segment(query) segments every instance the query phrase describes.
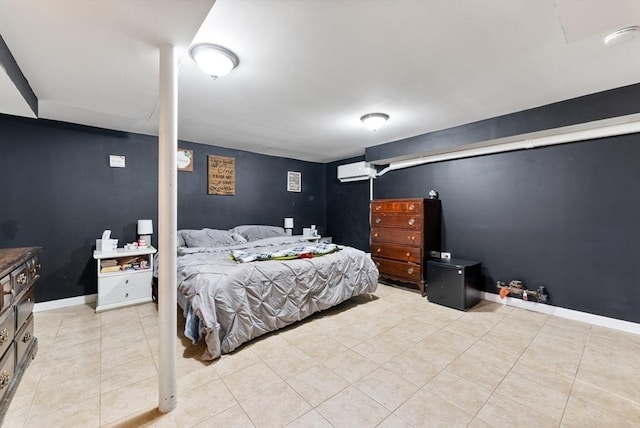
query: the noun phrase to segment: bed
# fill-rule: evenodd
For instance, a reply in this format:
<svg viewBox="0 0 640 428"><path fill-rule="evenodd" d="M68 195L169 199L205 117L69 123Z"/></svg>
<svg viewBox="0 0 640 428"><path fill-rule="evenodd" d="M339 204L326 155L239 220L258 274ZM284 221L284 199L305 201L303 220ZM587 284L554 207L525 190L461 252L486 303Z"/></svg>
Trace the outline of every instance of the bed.
<svg viewBox="0 0 640 428"><path fill-rule="evenodd" d="M377 289L378 271L368 254L352 247L310 243L306 238L286 236L282 228L272 226L244 225L227 231L212 229L178 231L177 269L178 291L178 302L185 316L185 335L195 343L202 339L206 341L206 350L202 358L206 360L217 359L221 354L230 353L244 343L269 332L279 329L358 295L373 292ZM296 257L296 248L301 258Z"/></svg>

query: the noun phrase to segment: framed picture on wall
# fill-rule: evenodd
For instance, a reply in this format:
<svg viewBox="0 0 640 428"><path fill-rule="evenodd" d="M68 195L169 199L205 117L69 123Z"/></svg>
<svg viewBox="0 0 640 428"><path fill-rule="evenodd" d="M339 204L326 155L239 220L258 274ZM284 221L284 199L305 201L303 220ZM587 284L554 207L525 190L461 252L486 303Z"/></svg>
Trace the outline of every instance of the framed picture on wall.
<svg viewBox="0 0 640 428"><path fill-rule="evenodd" d="M301 192L301 174L300 172L296 172L288 171L287 182L287 191L292 192Z"/></svg>
<svg viewBox="0 0 640 428"><path fill-rule="evenodd" d="M186 171L193 172L193 151L186 149L178 149L177 156L177 167L179 171Z"/></svg>
<svg viewBox="0 0 640 428"><path fill-rule="evenodd" d="M235 158L218 156L212 155L208 155L208 195L235 195Z"/></svg>

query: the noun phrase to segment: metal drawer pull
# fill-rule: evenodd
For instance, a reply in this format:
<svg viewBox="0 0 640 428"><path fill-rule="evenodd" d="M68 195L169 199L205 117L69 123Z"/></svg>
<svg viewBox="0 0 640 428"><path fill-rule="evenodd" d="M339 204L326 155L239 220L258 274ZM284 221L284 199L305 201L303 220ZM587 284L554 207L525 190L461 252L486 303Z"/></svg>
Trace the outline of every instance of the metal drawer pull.
<svg viewBox="0 0 640 428"><path fill-rule="evenodd" d="M7 328L4 328L0 333L0 345L7 341L9 337Z"/></svg>
<svg viewBox="0 0 640 428"><path fill-rule="evenodd" d="M32 274L36 274L38 270L38 268L39 270L41 266L38 262L38 264L35 264L30 270L30 271Z"/></svg>
<svg viewBox="0 0 640 428"><path fill-rule="evenodd" d="M376 205L375 208L376 211L380 211L381 210L381 206L380 205Z"/></svg>
<svg viewBox="0 0 640 428"><path fill-rule="evenodd" d="M374 237L376 238L380 235L378 233L374 233Z"/></svg>
<svg viewBox="0 0 640 428"><path fill-rule="evenodd" d="M32 337L31 333L27 331L21 340L25 343L29 342L30 341Z"/></svg>
<svg viewBox="0 0 640 428"><path fill-rule="evenodd" d="M407 252L406 255L408 257L410 257L411 253L409 252Z"/></svg>
<svg viewBox="0 0 640 428"><path fill-rule="evenodd" d="M415 224L415 220L416 219L412 218L408 220L408 224L412 226Z"/></svg>
<svg viewBox="0 0 640 428"><path fill-rule="evenodd" d="M0 389L4 389L4 387L8 386L10 378L10 374L5 371L3 371L0 375Z"/></svg>
<svg viewBox="0 0 640 428"><path fill-rule="evenodd" d="M414 241L415 241L415 236L409 236L408 239Z"/></svg>
<svg viewBox="0 0 640 428"><path fill-rule="evenodd" d="M412 205L409 205L409 210L414 210L415 208L414 204L410 204Z"/></svg>
<svg viewBox="0 0 640 428"><path fill-rule="evenodd" d="M381 252L381 248L377 248L376 252L379 253Z"/></svg>
<svg viewBox="0 0 640 428"><path fill-rule="evenodd" d="M22 285L26 284L27 280L27 275L23 272L19 274L16 280L17 280L18 284Z"/></svg>
<svg viewBox="0 0 640 428"><path fill-rule="evenodd" d="M379 224L381 222L381 218L376 218L375 222L377 223L375 224Z"/></svg>
<svg viewBox="0 0 640 428"><path fill-rule="evenodd" d="M409 274L413 274L414 273L414 269L411 267L407 269L407 273Z"/></svg>

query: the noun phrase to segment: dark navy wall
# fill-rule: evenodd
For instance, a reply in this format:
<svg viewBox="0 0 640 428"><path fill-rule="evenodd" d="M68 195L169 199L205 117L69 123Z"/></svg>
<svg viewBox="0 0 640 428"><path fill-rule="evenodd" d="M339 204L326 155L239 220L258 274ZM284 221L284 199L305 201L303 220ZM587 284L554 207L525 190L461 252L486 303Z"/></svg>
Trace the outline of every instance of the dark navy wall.
<svg viewBox="0 0 640 428"><path fill-rule="evenodd" d="M531 289L543 284L548 287L553 305L634 322L640 322L640 263L636 260L640 254L640 133L583 142L429 164L390 172L375 180L374 198L428 197L429 188L438 189L442 203L442 249L452 252L454 257L482 261L485 291L496 293L495 281L521 280ZM423 150L427 141L438 141L458 144L486 139L487 135L498 136L531 130L532 126L542 129L573 121L577 110L583 120L594 120L640 109L638 98L639 85L628 87L532 110L464 126L367 149L367 159L381 159ZM368 220L358 207L350 220L344 218L350 211L340 211L343 221L367 222L367 229L355 228L362 236L348 236L351 242L364 242L368 237ZM366 185L351 188L342 187L341 201L356 201L369 194ZM329 212L328 225L338 221L335 212Z"/></svg>
<svg viewBox="0 0 640 428"><path fill-rule="evenodd" d="M373 161L398 157L405 157L442 149L515 135L539 131L632 114L640 113L640 83L552 104L464 125L375 146L366 149L366 161Z"/></svg>
<svg viewBox="0 0 640 428"><path fill-rule="evenodd" d="M337 178L337 167L340 165L364 160L364 156L361 156L327 164L326 171L327 207L327 231L325 235L332 237L334 243L352 246L369 252L369 180L341 183Z"/></svg>
<svg viewBox="0 0 640 428"><path fill-rule="evenodd" d="M97 293L96 266L91 254L96 240L104 229L112 229L112 235L122 243L136 240L136 221L142 218L152 218L157 229L158 172L157 138L50 121L26 119L0 115L0 202L0 247L43 246L41 279L36 290L37 302ZM284 217L294 217L295 225L294 233L301 233L304 225L317 224L320 229L325 228L325 165L197 144L180 142L178 147L194 150L194 172L178 172L178 228L225 228L248 223L282 225ZM236 196L207 195L207 157L211 154L236 158ZM287 170L302 172L302 192L294 193L286 191ZM109 168L108 161L109 154L126 155L126 168ZM157 230L152 240L157 245Z"/></svg>
<svg viewBox="0 0 640 428"><path fill-rule="evenodd" d="M420 166L392 172L376 180L374 192L375 198L426 197L429 188L438 189L442 203L442 247L456 257L483 262L485 290L496 294L495 281L521 280L530 288L547 285L554 305L640 323L640 264L637 260L640 250L640 167L640 135L631 135L602 140L471 158Z"/></svg>

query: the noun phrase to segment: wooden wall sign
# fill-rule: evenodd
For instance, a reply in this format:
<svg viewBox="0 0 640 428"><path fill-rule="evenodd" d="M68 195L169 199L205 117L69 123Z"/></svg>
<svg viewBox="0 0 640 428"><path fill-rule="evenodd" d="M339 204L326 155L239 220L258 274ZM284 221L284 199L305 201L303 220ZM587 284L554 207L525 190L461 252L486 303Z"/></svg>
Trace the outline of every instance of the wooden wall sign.
<svg viewBox="0 0 640 428"><path fill-rule="evenodd" d="M235 195L235 158L218 156L212 155L208 155L208 195Z"/></svg>

